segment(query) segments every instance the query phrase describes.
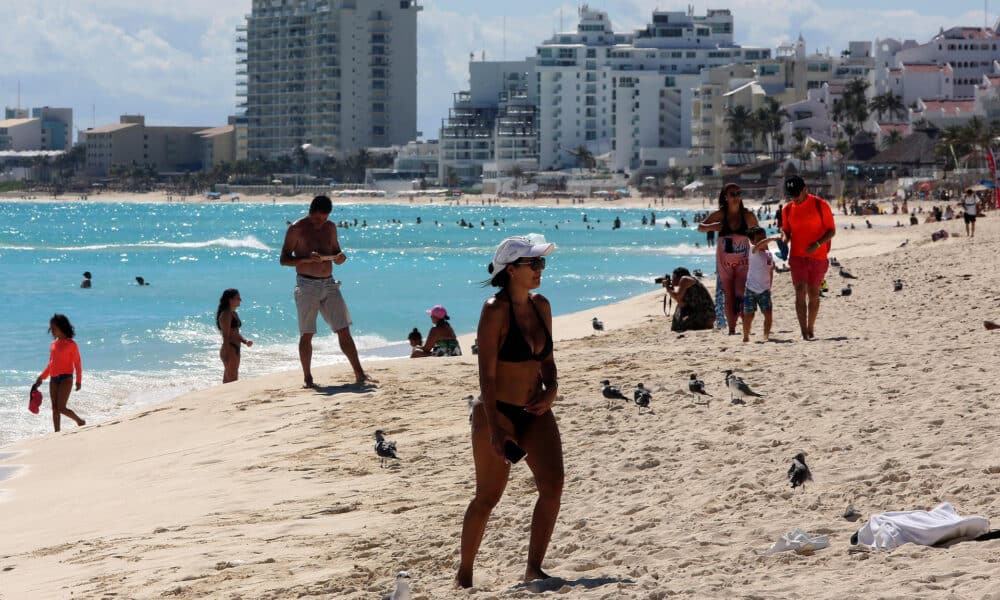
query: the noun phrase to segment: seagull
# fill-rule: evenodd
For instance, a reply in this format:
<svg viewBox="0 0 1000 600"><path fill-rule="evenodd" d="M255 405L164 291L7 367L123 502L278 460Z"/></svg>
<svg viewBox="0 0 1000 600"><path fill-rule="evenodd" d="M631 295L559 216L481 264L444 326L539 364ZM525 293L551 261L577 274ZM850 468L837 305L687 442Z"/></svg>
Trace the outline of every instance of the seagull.
<svg viewBox="0 0 1000 600"><path fill-rule="evenodd" d="M901 291L903 288L903 281L900 279L898 279L894 281L894 288L893 286L894 291Z"/></svg>
<svg viewBox="0 0 1000 600"><path fill-rule="evenodd" d="M843 296L850 296L852 293L852 286L851 284L847 284L847 286L841 289L841 291L840 295Z"/></svg>
<svg viewBox="0 0 1000 600"><path fill-rule="evenodd" d="M481 397L476 397L470 394L462 399L466 402L467 407L468 417L471 424L473 416L473 411L476 405L481 404Z"/></svg>
<svg viewBox="0 0 1000 600"><path fill-rule="evenodd" d="M410 585L409 586L410 576L407 571L400 571L396 577L396 586L395 591L391 594L387 594L382 597L382 600L411 600Z"/></svg>
<svg viewBox="0 0 1000 600"><path fill-rule="evenodd" d="M844 278L851 279L858 279L857 277L852 274L842 267L841 267L839 271L840 276Z"/></svg>
<svg viewBox="0 0 1000 600"><path fill-rule="evenodd" d="M651 390L644 387L643 383L638 383L634 391L634 402L639 408L639 412L641 413L643 408L649 408L652 397Z"/></svg>
<svg viewBox="0 0 1000 600"><path fill-rule="evenodd" d="M691 373L688 382L688 392L693 396L701 395L710 397L712 396L705 391L705 385L703 381L697 378L696 373Z"/></svg>
<svg viewBox="0 0 1000 600"><path fill-rule="evenodd" d="M831 266L840 267L840 264L838 260L834 257L830 257L829 262Z"/></svg>
<svg viewBox="0 0 1000 600"><path fill-rule="evenodd" d="M787 475L793 489L800 486L804 487L805 481L812 481L812 477L811 472L805 461L806 453L801 451L793 457L792 464L788 470Z"/></svg>
<svg viewBox="0 0 1000 600"><path fill-rule="evenodd" d="M898 248L902 248L908 245L908 238L903 240L903 242L899 244Z"/></svg>
<svg viewBox="0 0 1000 600"><path fill-rule="evenodd" d="M852 522L857 520L861 517L861 513L856 509L852 502L850 502L842 515L843 518L847 520Z"/></svg>
<svg viewBox="0 0 1000 600"><path fill-rule="evenodd" d="M594 330L599 331L603 331L604 329L604 325L602 321L601 321L596 317L595 316L592 320L592 326Z"/></svg>
<svg viewBox="0 0 1000 600"><path fill-rule="evenodd" d="M603 380L599 383L603 384L602 393L605 398L609 400L608 407L610 408L613 400L628 400L628 398L621 393L619 387L610 385L610 380Z"/></svg>
<svg viewBox="0 0 1000 600"><path fill-rule="evenodd" d="M755 392L739 377L733 374L733 370L726 370L725 382L731 393L731 402L734 404L744 404L743 397L745 395L756 397L764 397Z"/></svg>
<svg viewBox="0 0 1000 600"><path fill-rule="evenodd" d="M375 447L376 454L380 457L380 467L384 467L386 459L393 459L398 460L396 443L395 441L388 441L384 439L384 430L376 430L375 435L376 442Z"/></svg>

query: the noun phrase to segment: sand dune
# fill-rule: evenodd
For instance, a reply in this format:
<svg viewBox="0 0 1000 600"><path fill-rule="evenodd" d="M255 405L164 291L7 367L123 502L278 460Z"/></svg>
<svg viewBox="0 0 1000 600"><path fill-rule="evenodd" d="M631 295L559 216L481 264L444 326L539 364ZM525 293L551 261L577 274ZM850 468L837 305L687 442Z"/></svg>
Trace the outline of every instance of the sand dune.
<svg viewBox="0 0 1000 600"><path fill-rule="evenodd" d="M857 276L853 296L824 299L814 343L799 340L788 274L776 275L774 340L762 344L759 318L750 344L717 331L672 334L655 292L618 305L558 318L554 328L563 400L554 407L562 431L567 473L563 505L545 568L565 581L548 583L561 598L728 598L1000 598L1000 541L960 543L944 549L906 545L887 555L853 551L847 540L859 525L839 516L851 501L864 515L952 503L962 514L1000 515L1000 452L996 448L999 332L984 331L982 320L1000 318L1000 224L993 215L980 221L977 237L929 242L930 230L964 231L960 222L891 229L892 218L880 217L876 229L839 232L832 252ZM299 373L278 374L197 392L145 412L8 447L0 466L18 468L0 487L0 598L378 598L389 591L398 569L411 572L415 598L525 598L538 592L521 584L534 493L530 472L515 466L504 498L493 514L478 558L474 592L452 589L462 514L472 494L472 466L464 395L477 392L474 356L453 359L403 360L373 365L378 389L351 389L346 368L317 369L321 392L299 389ZM640 414L632 404L607 408L597 383L603 377L630 388L638 381L655 388L651 414ZM831 547L810 556L764 554L775 538L796 528L831 536ZM765 397L732 406L721 382L725 368L733 368ZM816 481L794 492L783 477L793 454L806 450ZM380 469L371 434L379 427L398 443L401 461ZM690 372L701 375L714 398L707 406L695 404L683 391ZM592 333L590 317L602 317L609 331ZM832 270L828 281L834 295L844 282ZM906 285L899 293L891 288L897 277Z"/></svg>

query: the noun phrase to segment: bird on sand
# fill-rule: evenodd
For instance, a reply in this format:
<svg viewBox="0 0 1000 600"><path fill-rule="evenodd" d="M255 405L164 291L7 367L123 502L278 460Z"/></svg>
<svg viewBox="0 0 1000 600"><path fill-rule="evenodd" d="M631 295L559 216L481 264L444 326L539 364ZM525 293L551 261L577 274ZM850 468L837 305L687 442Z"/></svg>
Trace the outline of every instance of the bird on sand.
<svg viewBox="0 0 1000 600"><path fill-rule="evenodd" d="M902 248L908 245L908 238L906 239L904 239L904 241L898 245L898 248Z"/></svg>
<svg viewBox="0 0 1000 600"><path fill-rule="evenodd" d="M850 296L852 293L852 286L851 284L847 284L847 286L841 289L841 291L840 295L843 296Z"/></svg>
<svg viewBox="0 0 1000 600"><path fill-rule="evenodd" d="M385 439L385 435L383 430L376 430L374 435L376 440L375 450L380 459L380 467L384 467L386 459L391 459L398 460L397 451L397 446L395 441L389 441Z"/></svg>
<svg viewBox="0 0 1000 600"><path fill-rule="evenodd" d="M805 461L806 452L800 452L793 457L791 465L788 470L787 475L793 489L800 486L804 486L806 481L813 481L811 472Z"/></svg>
<svg viewBox="0 0 1000 600"><path fill-rule="evenodd" d="M608 408L612 406L614 400L628 400L628 398L622 394L619 387L611 385L609 380L601 380L602 388L602 394L608 401Z"/></svg>
<svg viewBox="0 0 1000 600"><path fill-rule="evenodd" d="M712 396L705 391L705 385L703 380L698 379L696 373L691 373L688 382L688 392L693 396L705 396L710 397Z"/></svg>
<svg viewBox="0 0 1000 600"><path fill-rule="evenodd" d="M634 391L634 402L639 408L639 412L641 413L643 408L649 408L652 397L651 390L644 387L643 383L638 383Z"/></svg>
<svg viewBox="0 0 1000 600"><path fill-rule="evenodd" d="M847 279L858 279L857 277L852 274L842 267L839 270L839 272L840 276Z"/></svg>
<svg viewBox="0 0 1000 600"><path fill-rule="evenodd" d="M753 391L743 379L735 375L732 370L725 370L725 380L727 388L731 391L731 402L734 404L744 404L743 397L745 395L755 397L764 397Z"/></svg>
<svg viewBox="0 0 1000 600"><path fill-rule="evenodd" d="M471 424L473 416L473 411L476 405L482 403L481 396L477 397L470 394L462 399L466 402L468 417Z"/></svg>
<svg viewBox="0 0 1000 600"><path fill-rule="evenodd" d="M838 260L834 257L830 257L829 259L829 263L831 266L840 267L840 264Z"/></svg>
<svg viewBox="0 0 1000 600"><path fill-rule="evenodd" d="M396 588L392 594L387 594L382 597L382 600L411 600L410 585L410 574L406 571L400 571L396 577Z"/></svg>
<svg viewBox="0 0 1000 600"><path fill-rule="evenodd" d="M596 317L595 316L592 320L592 326L594 330L599 331L603 331L604 329L604 325L602 321L601 321Z"/></svg>

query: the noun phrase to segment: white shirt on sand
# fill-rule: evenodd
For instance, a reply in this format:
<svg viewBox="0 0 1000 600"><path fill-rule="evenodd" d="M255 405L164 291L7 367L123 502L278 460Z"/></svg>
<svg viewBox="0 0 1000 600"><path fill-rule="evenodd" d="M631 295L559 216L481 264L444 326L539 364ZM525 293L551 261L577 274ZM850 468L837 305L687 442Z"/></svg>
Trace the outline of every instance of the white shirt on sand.
<svg viewBox="0 0 1000 600"><path fill-rule="evenodd" d="M771 289L771 270L774 264L774 261L770 251L763 247L761 250L750 253L748 273L746 283L746 288L750 291L756 293L760 293Z"/></svg>

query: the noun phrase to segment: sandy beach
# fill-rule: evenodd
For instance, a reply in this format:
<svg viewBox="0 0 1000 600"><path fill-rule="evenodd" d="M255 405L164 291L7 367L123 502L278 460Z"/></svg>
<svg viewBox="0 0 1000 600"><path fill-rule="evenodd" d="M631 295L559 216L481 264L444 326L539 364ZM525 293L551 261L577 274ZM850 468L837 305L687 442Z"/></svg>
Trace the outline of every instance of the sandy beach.
<svg viewBox="0 0 1000 600"><path fill-rule="evenodd" d="M556 597L605 599L726 598L903 598L1000 600L1000 541L958 543L944 548L906 545L890 553L857 552L848 539L861 524L840 517L850 502L865 516L891 510L928 509L947 500L963 515L983 514L1000 527L1000 452L995 448L1000 331L985 331L983 319L1000 320L1000 222L995 211L979 221L975 238L966 238L961 220L896 228L893 216L841 218L831 252L857 277L851 297L836 296L846 281L829 271L830 294L823 302L812 343L799 338L788 274L775 275L773 340L763 343L759 317L750 344L716 330L673 334L661 310L662 290L554 320L561 399L553 408L561 429L567 469L563 505L544 567L559 579L539 588L521 584L535 488L526 465L514 467L504 498L492 515L477 561L474 590L453 589L462 515L474 489L465 395L478 393L475 357L385 361L369 366L378 388L354 389L346 366L314 368L320 391L300 389L301 372L280 373L189 394L152 409L0 449L0 506L0 600L47 598L380 598L391 591L396 571L409 570L415 599ZM639 414L634 405L607 406L597 382L605 378L630 390L638 381L654 389L652 412ZM808 555L764 553L777 538L795 528L830 536L830 547ZM721 371L732 368L764 396L741 406L730 404ZM807 451L815 482L793 492L784 476L793 454ZM381 469L373 449L375 428L397 441L402 461ZM692 371L702 377L713 400L697 405L683 391ZM940 228L956 236L932 243L929 235ZM595 334L589 324L596 315L608 329Z"/></svg>

